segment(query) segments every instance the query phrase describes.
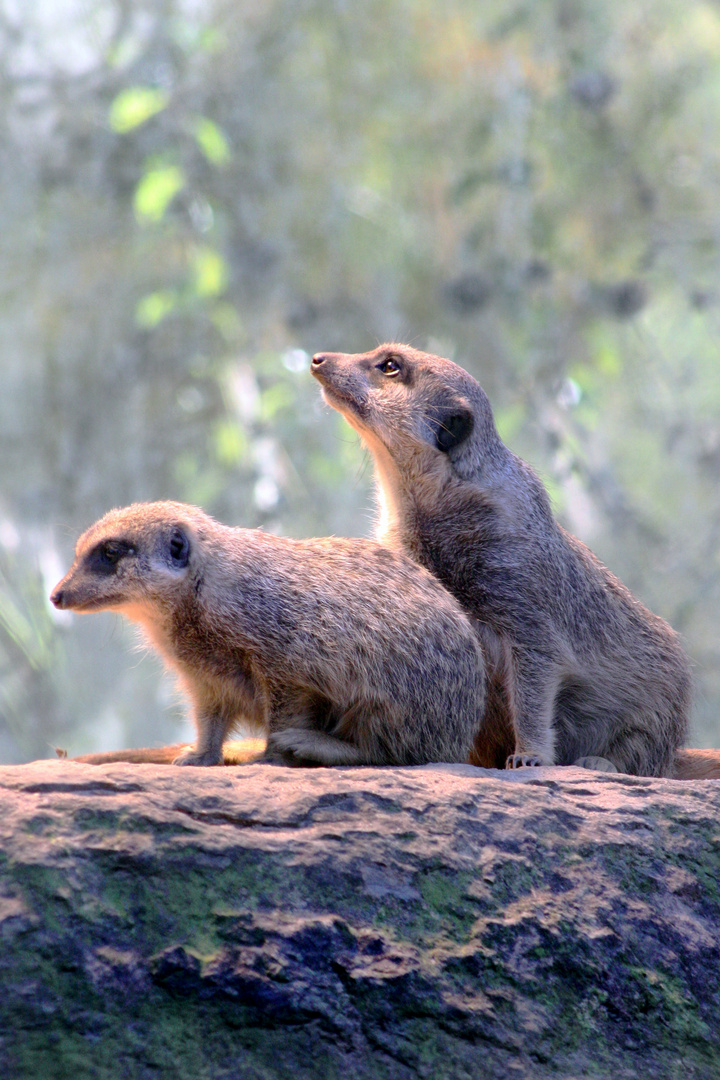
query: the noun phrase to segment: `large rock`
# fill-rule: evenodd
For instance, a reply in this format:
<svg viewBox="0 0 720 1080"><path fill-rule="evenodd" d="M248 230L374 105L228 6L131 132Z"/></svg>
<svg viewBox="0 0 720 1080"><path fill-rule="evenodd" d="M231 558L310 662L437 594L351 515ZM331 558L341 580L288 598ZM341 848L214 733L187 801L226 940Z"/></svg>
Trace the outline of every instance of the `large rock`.
<svg viewBox="0 0 720 1080"><path fill-rule="evenodd" d="M651 780L557 768L502 773L457 766L399 769L293 770L265 765L212 769L43 762L0 769L0 1075L13 1079L221 1080L529 1077L720 1078L720 781Z"/></svg>

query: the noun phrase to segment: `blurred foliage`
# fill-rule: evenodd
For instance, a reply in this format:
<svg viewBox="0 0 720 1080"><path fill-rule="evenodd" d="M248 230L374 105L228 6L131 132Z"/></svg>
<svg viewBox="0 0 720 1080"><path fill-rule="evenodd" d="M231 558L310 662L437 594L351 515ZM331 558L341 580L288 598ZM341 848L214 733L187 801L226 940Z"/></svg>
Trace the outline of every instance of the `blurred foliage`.
<svg viewBox="0 0 720 1080"><path fill-rule="evenodd" d="M698 668L695 744L720 744L720 366L718 362L720 163L715 136L720 110L720 7L711 1L484 0L375 0L352 6L333 0L51 0L39 5L0 0L0 269L0 759L47 755L59 740L72 752L180 738L181 709L157 664L131 656L132 635L112 616L62 620L44 598L69 562L76 534L112 505L161 496L198 502L223 520L293 534L370 534L370 465L343 421L323 407L307 373L309 354L318 349L361 350L392 337L448 354L475 373L490 394L503 438L541 470L562 518L649 604L682 631Z"/></svg>

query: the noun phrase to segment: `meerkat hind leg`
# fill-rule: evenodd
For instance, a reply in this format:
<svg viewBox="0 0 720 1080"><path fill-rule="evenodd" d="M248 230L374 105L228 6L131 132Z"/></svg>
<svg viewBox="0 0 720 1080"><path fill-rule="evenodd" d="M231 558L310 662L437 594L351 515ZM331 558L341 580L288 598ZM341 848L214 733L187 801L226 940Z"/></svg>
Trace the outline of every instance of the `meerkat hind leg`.
<svg viewBox="0 0 720 1080"><path fill-rule="evenodd" d="M595 771L618 773L619 771L615 764L605 757L594 755L588 755L579 758L572 763L574 767L579 767Z"/></svg>
<svg viewBox="0 0 720 1080"><path fill-rule="evenodd" d="M268 738L266 754L270 758L277 754L289 764L300 765L304 763L328 766L368 764L360 750L354 745L322 732L301 728L288 728L281 731L271 733Z"/></svg>

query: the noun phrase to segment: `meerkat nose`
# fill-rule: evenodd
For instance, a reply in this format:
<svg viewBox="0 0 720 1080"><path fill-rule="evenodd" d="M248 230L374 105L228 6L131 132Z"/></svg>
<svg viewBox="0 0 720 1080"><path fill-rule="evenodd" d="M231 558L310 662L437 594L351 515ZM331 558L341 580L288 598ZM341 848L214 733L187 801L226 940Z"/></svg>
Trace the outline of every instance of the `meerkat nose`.
<svg viewBox="0 0 720 1080"><path fill-rule="evenodd" d="M312 358L312 363L313 367L318 367L324 363L326 359L326 355L321 353L316 353Z"/></svg>
<svg viewBox="0 0 720 1080"><path fill-rule="evenodd" d="M56 607L60 609L63 607L64 599L64 595L63 590L57 589L51 594L50 599L51 603Z"/></svg>

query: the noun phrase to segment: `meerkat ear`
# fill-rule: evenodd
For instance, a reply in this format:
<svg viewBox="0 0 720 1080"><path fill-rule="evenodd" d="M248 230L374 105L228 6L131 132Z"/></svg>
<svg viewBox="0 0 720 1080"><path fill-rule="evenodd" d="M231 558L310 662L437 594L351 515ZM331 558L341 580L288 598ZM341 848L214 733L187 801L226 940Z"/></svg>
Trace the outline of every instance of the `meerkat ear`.
<svg viewBox="0 0 720 1080"><path fill-rule="evenodd" d="M438 450L445 453L455 448L468 438L473 428L473 416L468 410L447 408L440 410L434 414L430 422L435 438L435 443Z"/></svg>
<svg viewBox="0 0 720 1080"><path fill-rule="evenodd" d="M179 569L186 567L188 565L190 553L190 541L182 528L176 526L173 530L170 536L169 547L170 556L173 566Z"/></svg>

